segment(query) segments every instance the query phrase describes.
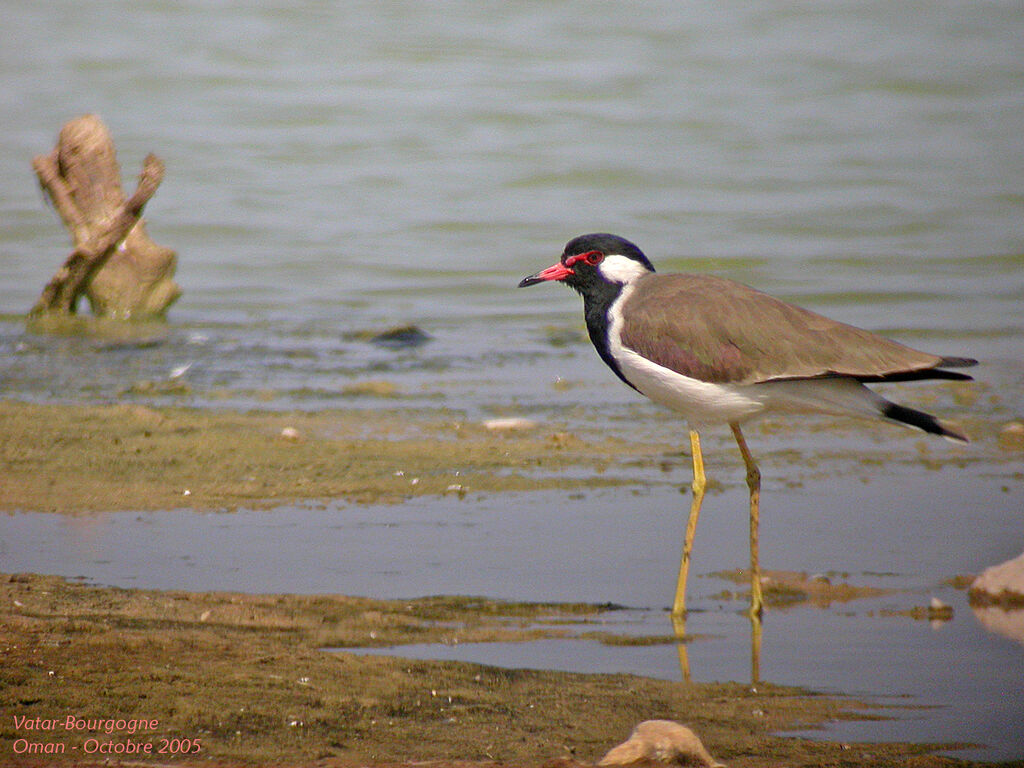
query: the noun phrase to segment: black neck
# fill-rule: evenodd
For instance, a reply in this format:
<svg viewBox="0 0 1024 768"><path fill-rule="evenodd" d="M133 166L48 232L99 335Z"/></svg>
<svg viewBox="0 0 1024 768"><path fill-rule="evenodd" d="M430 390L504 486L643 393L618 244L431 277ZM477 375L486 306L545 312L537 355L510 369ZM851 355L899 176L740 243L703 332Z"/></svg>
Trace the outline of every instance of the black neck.
<svg viewBox="0 0 1024 768"><path fill-rule="evenodd" d="M626 379L610 351L608 336L609 326L609 310L621 293L624 286L619 283L609 283L601 281L587 287L582 293L584 302L584 314L589 336L601 358L624 383L635 389L633 385Z"/></svg>

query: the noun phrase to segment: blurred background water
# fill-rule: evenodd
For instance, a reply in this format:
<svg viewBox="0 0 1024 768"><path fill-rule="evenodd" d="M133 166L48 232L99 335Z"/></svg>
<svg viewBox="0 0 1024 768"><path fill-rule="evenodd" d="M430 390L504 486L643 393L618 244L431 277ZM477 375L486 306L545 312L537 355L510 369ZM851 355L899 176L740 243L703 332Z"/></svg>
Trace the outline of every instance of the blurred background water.
<svg viewBox="0 0 1024 768"><path fill-rule="evenodd" d="M267 408L367 407L377 401L341 396L344 384L382 378L396 384L402 406L564 419L563 406L577 404L567 428L611 427L623 435L667 435L664 417L614 381L583 338L578 298L554 287L515 291L517 279L554 262L569 237L600 229L635 239L662 270L712 271L931 351L979 357L979 398L966 406L941 389L930 408L1000 423L1024 414L1024 7L1012 0L887 3L864 0L809 5L791 2L304 2L7 0L0 16L0 397L65 402L135 401ZM129 189L149 150L167 162L166 178L145 212L153 240L178 252L183 297L171 310L167 327L144 343L28 333L22 317L68 251L67 235L37 189L30 158L51 149L62 123L87 111L99 114L111 130ZM886 469L894 505L901 486L927 485L929 494L897 499L915 508L887 516L893 570L915 589L938 582L940 568L916 569L914 559L947 563L948 538L921 535L942 499L957 499L969 524L942 529L959 541L955 569L974 571L1018 553L1024 543L1024 489L1020 464L987 441L968 472L927 473L911 461ZM110 566L109 552L68 559L53 552L45 517L12 516L0 528L4 565L141 585L147 566ZM582 598L658 607L655 592L607 574L614 596L558 572L507 595L508 574L488 578L487 561L449 554L454 562L432 589L557 600L568 582ZM829 478L829 437L795 432L781 435L824 466L803 491L826 533L841 511L861 506L856 489ZM793 538L792 526L769 535L763 556L768 566L824 569L846 554L844 540ZM408 583L340 576L252 587L410 595ZM1024 709L1020 692L1021 646L998 638L1008 681L1003 695L981 694L1005 724ZM769 679L860 691L855 671L806 677L807 657L780 654ZM232 578L213 572L194 583L168 543L158 585L228 589ZM364 334L409 322L432 337L423 347L395 349L367 343ZM899 693L913 696L936 666L912 667L928 644L909 642L892 663L907 674ZM973 734L993 747L986 756L1021 756L1022 731L1006 725ZM665 519L642 510L629 518L638 536L664 537ZM742 480L730 451L721 479L742 512ZM926 700L948 706L975 698L969 681ZM186 365L185 388L136 387ZM893 429L889 450L915 457L919 437ZM867 627L858 641L876 656L887 644L887 629ZM664 591L677 546L646 568ZM495 504L550 515L550 501L491 500ZM306 536L323 523L302 507L290 511ZM781 621L771 628L782 644L809 634ZM633 509L637 499L625 490L600 503ZM819 612L811 617L825 639L838 616ZM919 738L939 738L945 725L926 717ZM509 550L547 557L537 537ZM867 539L853 559L872 559L879 540ZM785 462L769 462L765 475L786 480ZM743 679L741 659L715 671ZM993 640L969 645L984 659ZM202 515L177 524L205 530ZM866 686L877 695L895 675ZM394 572L416 574L412 558Z"/></svg>

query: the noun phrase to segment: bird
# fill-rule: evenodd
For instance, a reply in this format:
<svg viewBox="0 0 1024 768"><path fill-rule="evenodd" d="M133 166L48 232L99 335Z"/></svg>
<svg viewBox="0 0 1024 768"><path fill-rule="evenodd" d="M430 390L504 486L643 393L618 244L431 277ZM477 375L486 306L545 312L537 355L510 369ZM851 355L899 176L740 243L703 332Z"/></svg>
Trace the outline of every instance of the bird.
<svg viewBox="0 0 1024 768"><path fill-rule="evenodd" d="M803 309L736 281L708 274L660 273L636 244L611 233L590 233L573 238L566 245L558 263L520 280L519 287L559 281L582 295L586 328L600 357L623 383L655 402L681 415L688 422L693 472L692 499L671 615L686 614L685 590L696 528L707 483L699 432L711 426L728 424L745 465L750 507L751 617L760 618L764 606L759 563L760 471L740 427L750 419L773 412L791 415L812 412L849 415L896 422L957 442L968 443L967 435L929 414L887 400L865 384L922 380L972 380L971 376L953 369L977 365L976 359L925 353L864 330Z"/></svg>

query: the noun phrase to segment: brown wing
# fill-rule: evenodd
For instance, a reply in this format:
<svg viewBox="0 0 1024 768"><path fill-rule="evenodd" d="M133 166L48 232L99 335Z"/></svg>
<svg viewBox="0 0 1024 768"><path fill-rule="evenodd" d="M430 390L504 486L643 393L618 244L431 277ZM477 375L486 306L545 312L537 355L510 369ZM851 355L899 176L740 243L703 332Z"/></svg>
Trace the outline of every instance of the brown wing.
<svg viewBox="0 0 1024 768"><path fill-rule="evenodd" d="M838 375L870 380L918 378L914 373L932 370L941 365L971 364L975 361L950 359L917 351L867 331L832 320L790 304L736 282L712 276L676 274L651 274L638 279L622 310L629 319L620 336L623 344L651 361L692 378L717 383L752 384L776 379L811 378ZM969 378L960 374L936 372L940 377Z"/></svg>

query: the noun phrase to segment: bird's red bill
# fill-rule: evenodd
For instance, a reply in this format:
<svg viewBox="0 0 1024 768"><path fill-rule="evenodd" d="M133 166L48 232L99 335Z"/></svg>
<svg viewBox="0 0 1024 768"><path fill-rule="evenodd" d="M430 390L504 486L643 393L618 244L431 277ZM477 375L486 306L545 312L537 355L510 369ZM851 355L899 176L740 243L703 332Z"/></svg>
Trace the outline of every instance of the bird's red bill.
<svg viewBox="0 0 1024 768"><path fill-rule="evenodd" d="M575 274L573 270L559 263L557 263L543 270L536 275L537 278L543 280L561 280L571 275Z"/></svg>
<svg viewBox="0 0 1024 768"><path fill-rule="evenodd" d="M545 281L559 281L575 274L573 270L560 263L558 263L522 280L520 284L520 287L536 284Z"/></svg>

